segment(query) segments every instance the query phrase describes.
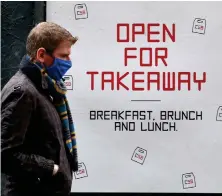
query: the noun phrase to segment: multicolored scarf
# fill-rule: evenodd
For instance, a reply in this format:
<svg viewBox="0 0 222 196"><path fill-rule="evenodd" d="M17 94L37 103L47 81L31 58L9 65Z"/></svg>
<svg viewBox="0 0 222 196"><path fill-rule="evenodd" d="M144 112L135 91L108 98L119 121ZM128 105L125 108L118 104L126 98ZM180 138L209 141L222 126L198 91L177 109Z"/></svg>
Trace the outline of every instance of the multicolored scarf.
<svg viewBox="0 0 222 196"><path fill-rule="evenodd" d="M78 162L77 151L76 138L75 129L70 109L69 104L67 100L66 95L67 90L63 80L59 81L56 81L53 79L48 75L43 67L37 64L35 64L40 70L43 77L47 80L48 88L50 92L50 94L53 98L53 104L54 104L59 115L62 123L64 140L69 151L72 156L72 167L74 171L78 171Z"/></svg>

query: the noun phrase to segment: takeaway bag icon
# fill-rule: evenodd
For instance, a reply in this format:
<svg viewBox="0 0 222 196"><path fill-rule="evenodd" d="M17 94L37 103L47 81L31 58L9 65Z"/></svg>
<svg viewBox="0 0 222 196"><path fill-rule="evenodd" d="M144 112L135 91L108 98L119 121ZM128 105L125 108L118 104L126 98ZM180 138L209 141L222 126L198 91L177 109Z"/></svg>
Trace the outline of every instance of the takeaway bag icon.
<svg viewBox="0 0 222 196"><path fill-rule="evenodd" d="M193 173L191 172L192 173L187 173L182 175L183 188L185 189L189 188L193 188L196 187L195 177Z"/></svg>
<svg viewBox="0 0 222 196"><path fill-rule="evenodd" d="M66 86L67 90L73 90L73 77L70 75L65 75L64 78L65 81L64 82Z"/></svg>
<svg viewBox="0 0 222 196"><path fill-rule="evenodd" d="M192 32L194 33L205 34L206 26L206 20L205 19L195 18L194 22L193 23L193 27Z"/></svg>
<svg viewBox="0 0 222 196"><path fill-rule="evenodd" d="M75 16L76 20L81 19L87 19L88 17L88 13L86 4L76 4L74 8Z"/></svg>
<svg viewBox="0 0 222 196"><path fill-rule="evenodd" d="M145 160L147 155L147 151L146 150L139 147L137 147L134 152L132 157L131 160L141 164L142 165L143 164Z"/></svg>
<svg viewBox="0 0 222 196"><path fill-rule="evenodd" d="M216 121L222 121L222 106L219 106L218 110L217 111L216 117Z"/></svg>
<svg viewBox="0 0 222 196"><path fill-rule="evenodd" d="M78 171L74 173L76 179L85 178L83 177L88 177L88 175L85 164L82 162L83 163L79 163L78 166Z"/></svg>

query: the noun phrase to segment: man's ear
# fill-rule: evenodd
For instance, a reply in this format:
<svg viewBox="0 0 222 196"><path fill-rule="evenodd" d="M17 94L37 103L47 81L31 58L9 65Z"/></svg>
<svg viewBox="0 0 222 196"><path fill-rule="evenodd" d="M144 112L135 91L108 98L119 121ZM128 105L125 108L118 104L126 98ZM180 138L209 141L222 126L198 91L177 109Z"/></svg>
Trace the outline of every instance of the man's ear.
<svg viewBox="0 0 222 196"><path fill-rule="evenodd" d="M43 48L39 48L37 51L36 56L36 60L40 62L40 63L44 63L45 61L46 50Z"/></svg>

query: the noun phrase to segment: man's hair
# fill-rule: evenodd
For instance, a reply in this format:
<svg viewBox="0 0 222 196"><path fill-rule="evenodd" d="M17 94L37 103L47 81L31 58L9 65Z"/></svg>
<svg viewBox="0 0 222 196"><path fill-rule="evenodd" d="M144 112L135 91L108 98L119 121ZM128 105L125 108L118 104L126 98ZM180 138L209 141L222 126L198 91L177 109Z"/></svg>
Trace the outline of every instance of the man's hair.
<svg viewBox="0 0 222 196"><path fill-rule="evenodd" d="M30 59L34 59L36 55L38 49L42 47L46 49L47 52L53 53L53 52L59 45L62 41L70 41L71 45L75 44L75 43L78 39L77 37L73 37L71 33L64 28L52 22L41 22L31 30L27 38L26 46L27 54L32 58Z"/></svg>

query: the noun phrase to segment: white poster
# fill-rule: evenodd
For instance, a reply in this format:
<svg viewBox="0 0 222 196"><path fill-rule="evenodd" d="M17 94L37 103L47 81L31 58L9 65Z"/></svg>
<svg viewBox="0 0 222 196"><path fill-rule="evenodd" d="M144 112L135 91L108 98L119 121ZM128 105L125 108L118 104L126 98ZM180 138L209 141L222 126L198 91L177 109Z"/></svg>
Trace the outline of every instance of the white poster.
<svg viewBox="0 0 222 196"><path fill-rule="evenodd" d="M222 193L222 57L222 2L47 2L47 20L55 22L66 28L75 36L79 37L78 42L73 46L71 57L73 66L67 74L68 97L71 107L76 129L79 159L79 171L75 173L72 189L73 192L209 192Z"/></svg>

